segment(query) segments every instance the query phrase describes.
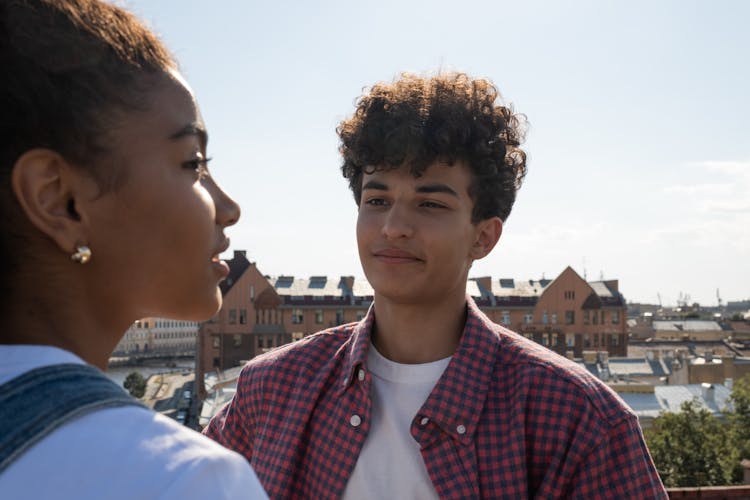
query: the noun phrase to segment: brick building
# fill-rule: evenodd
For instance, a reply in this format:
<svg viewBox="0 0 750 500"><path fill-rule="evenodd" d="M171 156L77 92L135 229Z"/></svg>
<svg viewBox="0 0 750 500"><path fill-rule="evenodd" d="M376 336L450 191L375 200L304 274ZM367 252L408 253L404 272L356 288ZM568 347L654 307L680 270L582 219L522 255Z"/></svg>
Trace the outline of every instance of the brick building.
<svg viewBox="0 0 750 500"><path fill-rule="evenodd" d="M127 330L113 351L113 356L129 356L147 354L186 355L195 352L199 323L191 321L185 321L156 317L147 317L136 321Z"/></svg>
<svg viewBox="0 0 750 500"><path fill-rule="evenodd" d="M199 371L227 370L263 352L323 329L362 319L373 300L373 290L366 281L347 276L336 277L316 276L301 278L290 276L269 277L262 274L254 263L248 261L244 251L235 251L234 257L228 261L231 273L221 285L224 301L222 308L215 317L202 325L199 340ZM627 355L626 305L616 280L587 282L568 266L556 279L528 280L494 279L490 277L470 278L467 284L467 292L491 319L563 355L581 358L583 351L607 351L611 357Z"/></svg>

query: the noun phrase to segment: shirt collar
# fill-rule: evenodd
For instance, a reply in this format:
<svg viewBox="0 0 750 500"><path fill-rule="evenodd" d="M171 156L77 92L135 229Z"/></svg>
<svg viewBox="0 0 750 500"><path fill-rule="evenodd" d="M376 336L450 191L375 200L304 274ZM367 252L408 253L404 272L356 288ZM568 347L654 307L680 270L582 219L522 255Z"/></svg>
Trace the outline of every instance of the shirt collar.
<svg viewBox="0 0 750 500"><path fill-rule="evenodd" d="M431 420L443 430L462 442L471 444L490 383L500 342L495 330L495 326L479 309L471 297L467 295L467 318L460 342L448 366L419 413L420 418L425 417ZM355 325L348 343L344 366L339 384L340 395L354 382L358 369L366 364L367 354L375 318L374 303L363 319Z"/></svg>
<svg viewBox="0 0 750 500"><path fill-rule="evenodd" d="M459 345L443 375L419 412L419 418L427 417L445 432L464 444L471 444L485 401L500 344L499 338L495 332L495 325L480 311L471 297L467 296L467 318Z"/></svg>
<svg viewBox="0 0 750 500"><path fill-rule="evenodd" d="M338 384L340 396L353 382L355 377L355 371L366 364L367 354L369 346L373 324L375 320L374 303L372 303L363 319L355 325L346 347L347 351L344 361L344 368L342 371L342 377Z"/></svg>

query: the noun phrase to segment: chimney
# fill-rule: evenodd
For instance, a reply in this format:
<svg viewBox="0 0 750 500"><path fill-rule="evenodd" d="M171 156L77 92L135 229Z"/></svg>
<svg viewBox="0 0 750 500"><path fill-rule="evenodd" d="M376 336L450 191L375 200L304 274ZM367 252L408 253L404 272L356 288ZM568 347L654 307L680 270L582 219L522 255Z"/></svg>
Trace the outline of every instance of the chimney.
<svg viewBox="0 0 750 500"><path fill-rule="evenodd" d="M234 259L236 259L240 257L245 258L246 258L246 250L234 250Z"/></svg>
<svg viewBox="0 0 750 500"><path fill-rule="evenodd" d="M351 292L353 289L354 281L354 277L352 276L341 276L340 279L340 284L344 286Z"/></svg>
<svg viewBox="0 0 750 500"><path fill-rule="evenodd" d="M474 279L482 290L492 296L492 281L490 276L483 276L485 277L474 278Z"/></svg>

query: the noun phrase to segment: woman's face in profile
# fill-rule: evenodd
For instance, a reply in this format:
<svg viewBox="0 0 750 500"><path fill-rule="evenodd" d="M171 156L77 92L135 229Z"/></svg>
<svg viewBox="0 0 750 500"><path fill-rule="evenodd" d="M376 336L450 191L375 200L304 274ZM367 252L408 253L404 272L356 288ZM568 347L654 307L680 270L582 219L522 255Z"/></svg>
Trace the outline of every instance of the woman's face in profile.
<svg viewBox="0 0 750 500"><path fill-rule="evenodd" d="M226 264L218 261L218 254L226 250L229 243L223 229L236 222L239 216L239 206L220 189L208 172L205 127L192 92L179 75L173 74L171 79L162 78L149 93L150 108L128 113L110 135L114 140L114 151L99 168L116 168L123 181L117 188L91 201L93 212L89 245L94 253L90 266L97 268L99 278L106 281L104 307L113 307L113 311L101 310L102 314L121 314L126 311L139 317L162 316L182 319L205 320L212 316L221 305L221 295L217 285L229 273Z"/></svg>

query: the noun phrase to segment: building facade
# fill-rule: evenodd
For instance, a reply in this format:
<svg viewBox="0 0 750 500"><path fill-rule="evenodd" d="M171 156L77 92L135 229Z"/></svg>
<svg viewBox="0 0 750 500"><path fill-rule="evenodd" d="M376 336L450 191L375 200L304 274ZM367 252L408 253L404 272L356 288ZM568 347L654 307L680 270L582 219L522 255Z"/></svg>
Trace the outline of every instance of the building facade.
<svg viewBox="0 0 750 500"><path fill-rule="evenodd" d="M349 276L332 277L316 276L305 278L289 276L272 277L263 275L254 263L248 261L244 251L235 251L234 257L227 261L231 273L220 286L224 297L223 306L216 316L201 326L199 341L199 369L203 372L227 369L243 363L261 353L326 328L362 319L373 301L373 291L368 282ZM605 351L611 356L627 355L626 303L619 291L617 280L588 282L568 266L555 280L533 280L495 279L489 277L471 278L467 283L467 292L491 319L563 355L581 358L583 351Z"/></svg>
<svg viewBox="0 0 750 500"><path fill-rule="evenodd" d="M195 351L197 344L198 332L200 324L196 322L176 320L165 318L149 317L134 322L128 329L116 347L113 353L114 356L129 356L146 354L185 355Z"/></svg>

